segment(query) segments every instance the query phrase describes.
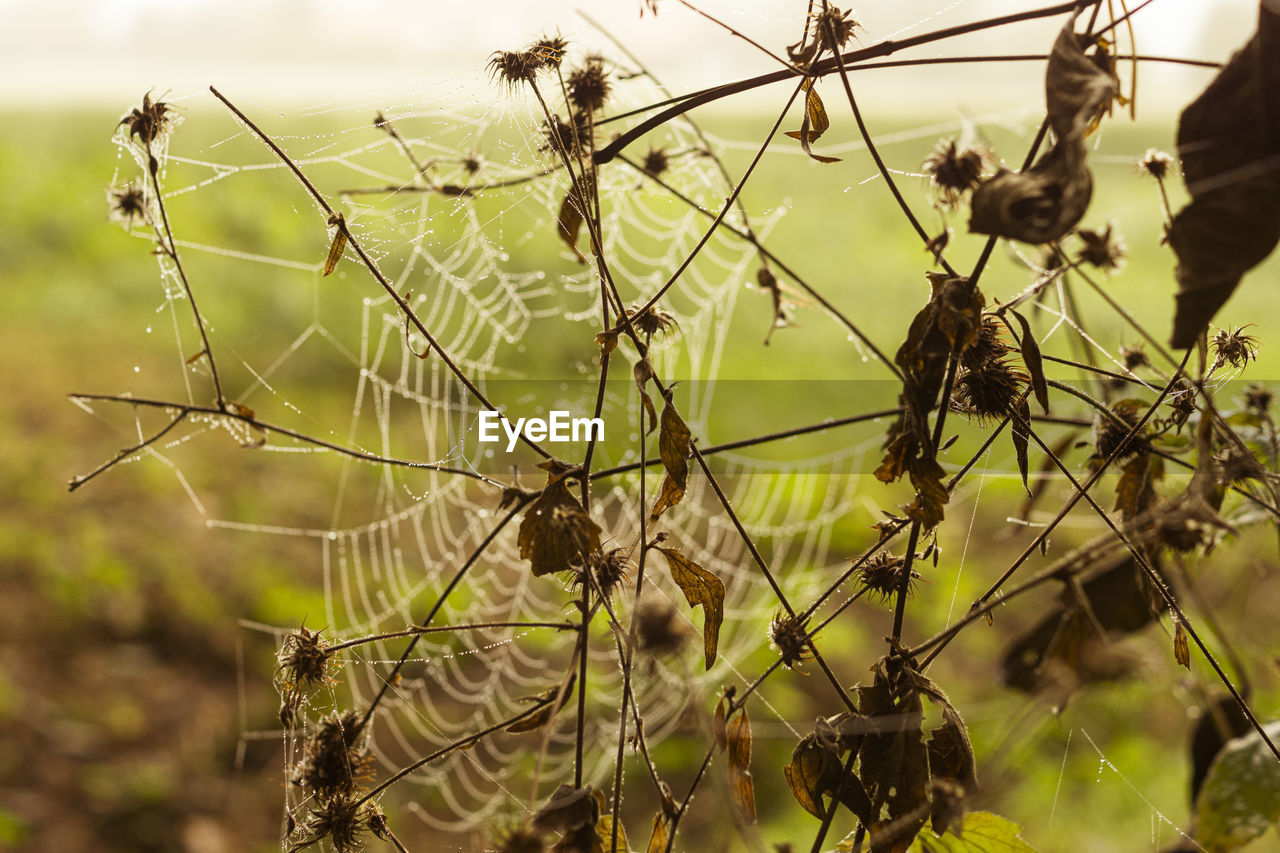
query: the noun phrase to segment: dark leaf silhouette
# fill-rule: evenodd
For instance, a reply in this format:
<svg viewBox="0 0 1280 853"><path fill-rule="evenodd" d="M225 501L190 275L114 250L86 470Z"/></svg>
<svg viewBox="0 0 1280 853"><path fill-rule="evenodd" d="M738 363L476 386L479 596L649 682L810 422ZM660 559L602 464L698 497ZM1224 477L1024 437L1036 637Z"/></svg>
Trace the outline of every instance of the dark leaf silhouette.
<svg viewBox="0 0 1280 853"><path fill-rule="evenodd" d="M335 213L329 219L329 225L336 228L323 270L323 276L328 276L333 272L344 253L347 241L347 233L343 214Z"/></svg>
<svg viewBox="0 0 1280 853"><path fill-rule="evenodd" d="M600 548L601 530L570 491L567 484L570 475L575 469L553 460L542 464L549 471L547 484L538 498L527 509L518 532L519 557L529 560L534 577L581 568L586 565L589 555Z"/></svg>
<svg viewBox="0 0 1280 853"><path fill-rule="evenodd" d="M1031 492L1028 482L1029 468L1028 448L1030 421L1030 407L1024 396L1018 403L1017 415L1011 427L1011 434L1016 456L1017 463L1024 487L1030 498Z"/></svg>
<svg viewBox="0 0 1280 853"><path fill-rule="evenodd" d="M1182 621L1178 620L1176 623L1176 627L1173 646L1176 663L1190 670L1190 658L1187 633Z"/></svg>
<svg viewBox="0 0 1280 853"><path fill-rule="evenodd" d="M1030 328L1029 322L1017 310L1009 310L1019 323L1021 331L1020 342L1021 353L1029 374L1034 395L1045 414L1049 414L1048 395L1047 383L1044 372L1042 358L1039 346Z"/></svg>
<svg viewBox="0 0 1280 853"><path fill-rule="evenodd" d="M915 683L903 673L900 662L882 660L877 666L873 686L858 688L859 711L872 718L869 732L863 737L859 748L860 774L872 804L871 849L875 851L905 851L929 815L929 759L922 732L923 710L920 693ZM887 820L880 817L887 804Z"/></svg>
<svg viewBox="0 0 1280 853"><path fill-rule="evenodd" d="M865 824L871 821L872 806L863 784L854 773L844 774L844 762L839 757L851 749L857 750L867 726L866 720L859 715L845 713L827 719L819 718L812 733L802 738L793 751L791 762L784 768L784 776L798 803L819 820L825 817L827 809L823 797L836 797Z"/></svg>
<svg viewBox="0 0 1280 853"><path fill-rule="evenodd" d="M1085 136L1114 100L1115 79L1084 54L1081 42L1070 21L1058 35L1049 58L1045 80L1048 120L1055 137L1054 145L1026 172L1016 173L1003 169L976 189L972 199L971 231L1040 244L1059 239L1076 226L1086 212L1092 193L1092 177L1086 163Z"/></svg>
<svg viewBox="0 0 1280 853"><path fill-rule="evenodd" d="M522 701L541 705L506 728L506 732L519 733L536 730L553 718L555 714L572 697L576 680L576 673L572 673L558 702L553 701L561 689L561 685L555 685L542 693L534 696L522 697Z"/></svg>
<svg viewBox="0 0 1280 853"><path fill-rule="evenodd" d="M688 460L691 444L691 433L669 399L661 413L661 426L659 442L660 457L667 472L662 484L659 496L653 508L650 519L655 522L666 510L679 504L686 491L688 471Z"/></svg>
<svg viewBox="0 0 1280 853"><path fill-rule="evenodd" d="M1185 108L1179 122L1178 149L1192 201L1176 215L1168 239L1178 258L1176 277L1179 284L1171 346L1189 348L1240 283L1241 277L1271 253L1280 237L1280 16L1262 3L1257 31L1196 100Z"/></svg>
<svg viewBox="0 0 1280 853"><path fill-rule="evenodd" d="M633 366L633 376L640 393L643 407L648 419L648 426L645 431L646 435L652 432L658 425L658 417L656 409L646 387L648 381L654 378L652 367L645 356Z"/></svg>
<svg viewBox="0 0 1280 853"><path fill-rule="evenodd" d="M586 263L586 257L577 246L578 236L585 217L586 206L592 193L591 179L588 175L575 182L573 187L568 191L561 204L557 220L557 232L560 238L573 252L579 263Z"/></svg>
<svg viewBox="0 0 1280 853"><path fill-rule="evenodd" d="M719 631L723 618L723 606L725 595L725 587L718 577L684 555L678 549L656 546L667 560L673 579L683 592L691 607L704 607L704 652L706 668L710 669L717 657Z"/></svg>

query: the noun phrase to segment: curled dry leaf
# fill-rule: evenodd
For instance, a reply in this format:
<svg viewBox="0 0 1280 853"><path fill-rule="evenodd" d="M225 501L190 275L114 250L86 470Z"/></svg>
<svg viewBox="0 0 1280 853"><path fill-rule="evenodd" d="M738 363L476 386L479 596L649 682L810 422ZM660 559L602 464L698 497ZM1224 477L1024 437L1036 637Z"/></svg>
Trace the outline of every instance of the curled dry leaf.
<svg viewBox="0 0 1280 853"><path fill-rule="evenodd" d="M1004 169L978 187L972 198L971 231L1039 244L1059 239L1081 220L1092 196L1092 177L1086 162L1085 135L1110 107L1116 91L1115 78L1084 54L1081 36L1076 34L1070 21L1058 35L1048 61L1045 80L1048 121L1054 135L1054 144L1031 168L1018 174Z"/></svg>
<svg viewBox="0 0 1280 853"><path fill-rule="evenodd" d="M910 679L903 677L899 662L883 660L876 665L874 685L857 688L859 711L872 719L869 732L862 738L859 748L860 775L872 805L872 819L869 827L872 851L904 851L926 821L931 808L929 798L930 786L929 757L923 738L923 709L920 692ZM887 819L881 816L887 804ZM897 670L891 679L890 670Z"/></svg>
<svg viewBox="0 0 1280 853"><path fill-rule="evenodd" d="M806 105L801 127L798 131L787 131L786 135L799 141L805 153L815 161L826 164L839 162L840 158L818 155L811 151L811 144L819 139L830 127L830 121L827 115L824 104L813 85L813 78L807 78L801 86L806 93Z"/></svg>
<svg viewBox="0 0 1280 853"><path fill-rule="evenodd" d="M662 412L659 444L660 456L667 473L649 519L654 522L668 509L679 504L683 498L686 490L688 471L688 458L691 446L691 433L669 399Z"/></svg>
<svg viewBox="0 0 1280 853"><path fill-rule="evenodd" d="M1272 4L1262 3L1257 32L1180 117L1177 142L1191 202L1178 213L1169 232L1169 242L1177 256L1178 289L1171 346L1189 348L1239 284L1241 277L1271 253L1280 237L1280 100L1280 15Z"/></svg>
<svg viewBox="0 0 1280 853"><path fill-rule="evenodd" d="M555 685L537 695L521 697L520 701L540 705L528 714L507 727L506 732L521 733L535 730L546 724L566 703L572 697L576 680L576 673L571 673L558 702L553 701L561 689L561 685Z"/></svg>
<svg viewBox="0 0 1280 853"><path fill-rule="evenodd" d="M681 589L691 607L703 606L704 610L704 652L706 669L710 669L716 660L720 627L723 620L723 607L725 595L725 587L718 577L681 553L678 549L659 546L654 546L666 559L674 581Z"/></svg>
<svg viewBox="0 0 1280 853"><path fill-rule="evenodd" d="M590 554L600 549L601 530L570 491L566 482L575 469L553 460L541 464L549 469L548 481L541 494L527 509L518 532L519 557L529 560L534 577L586 567Z"/></svg>
<svg viewBox="0 0 1280 853"><path fill-rule="evenodd" d="M560 238L573 252L578 263L585 263L587 259L577 245L578 236L585 217L588 201L592 194L592 178L588 174L575 181L574 185L567 193L561 204L557 220L557 232Z"/></svg>
<svg viewBox="0 0 1280 853"><path fill-rule="evenodd" d="M745 707L727 724L726 735L731 795L735 805L747 823L754 823L756 819L756 810L752 775L750 771L751 745L751 735L749 719Z"/></svg>
<svg viewBox="0 0 1280 853"><path fill-rule="evenodd" d="M824 797L836 798L865 824L871 821L872 806L862 782L854 772L845 774L841 756L849 750L857 750L868 722L860 715L847 712L827 719L818 718L813 733L802 738L793 751L791 762L784 769L785 778L798 803L818 819L825 818L828 806L824 805Z"/></svg>
<svg viewBox="0 0 1280 853"><path fill-rule="evenodd" d="M1177 620L1173 646L1176 663L1190 670L1190 659L1189 648L1186 630L1181 620Z"/></svg>
<svg viewBox="0 0 1280 853"><path fill-rule="evenodd" d="M1030 378L1032 389L1037 401L1043 410L1045 414L1049 414L1047 381L1045 377L1042 358L1040 349L1028 322L1025 317L1015 310L1009 309L1018 322L1021 330L1020 345L1022 356Z"/></svg>
<svg viewBox="0 0 1280 853"><path fill-rule="evenodd" d="M323 271L323 276L327 277L334 271L345 250L347 239L347 233L343 213L334 213L328 220L329 225L336 228L326 260Z"/></svg>
<svg viewBox="0 0 1280 853"><path fill-rule="evenodd" d="M655 378L651 365L645 356L633 366L633 376L641 396L641 400L644 410L648 417L649 426L645 430L646 435L650 434L658 425L658 415L646 387L648 381Z"/></svg>

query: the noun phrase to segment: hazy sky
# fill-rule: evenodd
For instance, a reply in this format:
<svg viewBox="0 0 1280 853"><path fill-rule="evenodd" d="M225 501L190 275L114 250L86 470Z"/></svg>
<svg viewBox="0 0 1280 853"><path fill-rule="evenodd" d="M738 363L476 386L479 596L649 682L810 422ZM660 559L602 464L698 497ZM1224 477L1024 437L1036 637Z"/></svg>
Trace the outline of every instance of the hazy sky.
<svg viewBox="0 0 1280 853"><path fill-rule="evenodd" d="M411 98L480 84L485 59L494 49L520 47L545 30L561 29L565 34L597 45L605 43L574 10L586 9L678 89L723 79L723 67L734 67L734 75L772 69L771 61L670 0L661 0L659 17L639 17L640 0L269 0L0 0L0 98L7 102L41 100L92 102L124 107L149 88L181 97L213 83L259 102L326 102L374 97ZM1257 0L1158 0L1142 13L1146 34L1138 45L1143 52L1223 58L1253 29ZM865 43L1043 5L1035 0L872 0L855 5L855 15L866 27ZM796 38L805 0L703 0L697 4L778 51ZM1016 52L1045 50L1061 18L1013 29L966 44L962 49Z"/></svg>

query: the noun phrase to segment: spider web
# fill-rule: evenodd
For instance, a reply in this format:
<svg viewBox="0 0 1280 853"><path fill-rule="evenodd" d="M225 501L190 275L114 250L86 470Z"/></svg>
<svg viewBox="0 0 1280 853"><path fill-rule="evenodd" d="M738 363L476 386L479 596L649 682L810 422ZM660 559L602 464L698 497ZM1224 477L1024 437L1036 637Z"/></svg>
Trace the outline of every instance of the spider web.
<svg viewBox="0 0 1280 853"><path fill-rule="evenodd" d="M269 461L289 468L287 500L242 516L217 501L218 478L194 485L182 460L207 433L228 432L239 445L258 436L218 415L189 417L186 431L139 454L168 465L210 527L305 542L323 588L324 613L305 614L333 643L402 630L442 601L435 626L488 625L419 636L380 706L371 743L383 776L517 713L535 696L559 684L575 653L575 631L504 623L573 623L572 589L564 579L533 577L517 551L514 520L491 543L502 485L541 486L536 456L484 448L478 440L481 404L347 255L333 278L322 277L324 243L318 235L287 257L231 245L176 241L194 266L249 278L261 268L290 289L260 339L243 341L222 305L203 305L230 397L266 420L355 450L360 459L271 434L257 453L310 457ZM596 393L600 282L593 266L576 264L553 226L569 185L545 147L537 105L517 96L467 104L454 92L429 100L320 105L300 118L338 128L272 135L339 211L381 270L456 364L498 407L524 415L560 408L590 414ZM858 337L848 333L848 364L779 374L799 388L826 372L861 375L847 411L773 411L758 401L745 425L741 400L771 395L767 380L734 377L746 337L755 348L770 316L768 295L749 290L761 260L755 247L725 228L713 234L659 305L678 325L651 353L656 374L681 381L677 403L702 446L893 406L895 386ZM716 475L743 525L796 602L812 602L867 544L832 543L841 526L869 524L897 504L895 490L860 488L878 458L885 423L873 422L769 452L730 449L715 455ZM725 682L749 683L770 658L767 622L779 601L703 478L695 474L670 530L677 545L724 581L727 590L718 664L704 672L696 654L654 658L631 686L651 744L689 730L689 714L709 708ZM645 138L643 145L671 154L663 179L693 203L681 202L628 167L600 172L603 249L627 303L643 303L690 254L730 190L712 158L754 146L705 136L678 120ZM403 779L405 808L442 833L459 837L535 806L554 784L572 775L576 737L570 707L537 734L484 738ZM206 146L199 158L158 151L173 208L221 197L290 207L300 221L316 218L285 167L243 130ZM592 467L630 469L592 482L592 511L615 546L633 548L641 525L638 442L645 416L624 358L606 385L601 412L606 428ZM618 639L598 620L590 630L584 780L607 790L614 764L623 682ZM310 699L304 726L284 735L286 760L295 761L309 726L331 709L368 707L382 693L406 646L401 636L344 649L338 683ZM989 140L1026 139L1034 130L1042 105L1031 99L990 113L876 135L883 150L975 130ZM161 258L162 314L172 326L179 370L153 380L162 388L180 374L184 400L200 402L210 373L191 336L189 311L175 265ZM966 554L988 477L1016 477L1010 457L997 454L953 499L951 518ZM626 57L606 53L617 77L612 109L644 106L667 96ZM724 221L763 240L791 225L787 207L761 205L747 218L735 207ZM792 294L783 308L801 327L777 335L847 330L808 299ZM656 569L646 574L645 597L675 604L693 635L702 630L673 581ZM1049 317L1045 343L1065 334L1080 310L1060 294L1037 307ZM855 197L885 192L874 166L862 157L841 178ZM807 726L779 712L764 692L759 700L793 739ZM914 297L876 325L901 330L917 305ZM822 150L850 159L866 149L850 135ZM1009 296L1025 285L1027 257L996 260L1019 274ZM134 425L140 440L152 432L149 411L137 410ZM308 803L290 787L286 810L301 817ZM912 160L894 156L899 179L918 177ZM397 127L397 139L367 120L374 110ZM853 594L852 585L831 595L817 618ZM244 624L281 640L293 627ZM451 590L453 574L478 550L462 584ZM651 502L661 470L650 467L645 484ZM1120 353L1097 345L1097 356L1121 366ZM268 729L244 731L244 739L283 737ZM583 444L555 455L577 462ZM439 190L505 184L465 194ZM147 397L150 370L132 392ZM632 604L615 602L624 626ZM408 459L440 470L379 461Z"/></svg>

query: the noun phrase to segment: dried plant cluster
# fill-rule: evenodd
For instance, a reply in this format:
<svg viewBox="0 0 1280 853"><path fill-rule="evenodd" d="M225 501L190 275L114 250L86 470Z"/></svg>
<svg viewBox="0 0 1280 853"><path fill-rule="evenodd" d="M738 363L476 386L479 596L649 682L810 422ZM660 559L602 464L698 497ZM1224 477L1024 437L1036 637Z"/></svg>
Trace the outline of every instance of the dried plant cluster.
<svg viewBox="0 0 1280 853"><path fill-rule="evenodd" d="M439 568L450 579L428 613L404 631L340 642L303 627L285 635L277 657L282 724L298 745L287 772L290 808L283 845L355 851L379 838L401 850L394 808L380 806L395 783L487 738L524 737L533 753L550 727L566 724L576 732L575 771L482 842L503 852L679 850L678 832L691 810L734 810L737 830L751 836L757 813L754 785L764 773L781 778L813 821L813 838L767 839L782 849L823 849L837 820L852 827L840 850L1028 849L1011 823L969 807L981 790L979 765L961 712L929 675L930 663L997 608L1041 587L1062 592L1031 629L1012 640L1000 664L1006 684L1063 702L1074 690L1128 676L1133 667L1116 640L1167 618L1173 638L1170 666L1203 657L1221 698L1197 727L1193 802L1212 775L1205 764L1231 736L1253 731L1268 761L1280 755L1249 705L1248 661L1217 661L1231 643L1188 605L1188 555L1207 554L1246 522L1280 523L1279 452L1269 390L1254 386L1238 412L1215 394L1216 380L1249 367L1264 329L1210 329L1214 314L1280 237L1280 189L1275 186L1280 129L1251 119L1280 86L1280 18L1263 7L1257 34L1181 116L1179 160L1153 149L1136 165L1160 184L1179 289L1171 352L1139 326L1150 347L1121 347L1117 371L1075 355L1059 334L1050 353L1031 310L1051 288L1097 287L1090 273L1118 271L1127 251L1114 226L1083 227L1094 191L1089 138L1127 98L1115 41L1131 24L1107 2L1068 3L913 38L915 45L1042 16L1064 21L1043 60L1047 115L1020 168L1001 166L1011 155L944 138L922 164L930 189L907 187L878 151L851 85L861 64L906 46L887 41L862 48L855 14L816 2L777 72L654 106L602 145L621 66L555 36L491 55L487 69L504 97L531 97L542 116L530 133L549 164L537 177L560 188L546 231L596 274L601 307L593 357L601 372L630 367L639 406L639 452L662 465L660 484L640 480L636 529L618 529L592 502L593 458L560 459L526 436L545 476L535 489L482 477L498 511L491 536L460 565ZM800 128L787 134L824 170L839 161L814 149L833 126L819 84L837 94L903 215L903 238L919 238L931 294L906 329L876 331L900 341L892 357L764 246L736 205L751 172L731 181L706 233L729 228L758 256L756 284L772 298L771 332L790 323L784 288L804 290L874 354L901 389L875 476L881 483L909 482L910 501L874 525L879 537L811 602L792 601L763 547L741 521L652 354L675 341L679 317L660 306L681 272L639 294L605 255L604 170L625 169L660 186L679 152L653 147L629 160L638 137L669 122L690 121L693 107L777 80L792 87L779 123L799 100ZM373 761L383 706L423 634L473 628L434 621L495 537L513 535L520 558L536 583L561 584L569 616L537 628L577 635L573 654L560 679L511 715L387 773ZM699 648L708 672L718 661L727 587L680 531L694 480L710 487L706 508L722 517L777 596L757 628L776 658L763 672L724 677L695 773L678 788L653 756L633 687L651 661ZM1010 441L1027 495L1024 518L1047 499L1047 481L1070 484L1070 494L962 617L931 636L908 638L903 619L919 583L935 581L950 568L937 539L954 493L989 446ZM404 463L277 427L227 396L166 212L162 165L174 111L149 96L121 122L120 141L133 151L143 174L109 193L112 210L132 228L151 228L157 252L180 280L202 341L209 402L76 395L165 411L169 422L71 486L80 486L198 417L222 420L250 447L287 438L389 466ZM438 358L481 406L496 408L363 247L345 217L265 130L214 90L233 115L291 168L320 211L330 250L322 272L353 256L403 313L405 328L427 342L418 358ZM828 687L833 705L797 743L786 767L753 765L749 708L770 684L799 676ZM610 644L623 678L612 779L585 778L587 700L594 686L586 652L601 641ZM378 671L381 687L370 703L317 715L313 697L336 694L334 676L364 643L402 641L400 662ZM887 609L884 647L832 654L823 633L856 601ZM1019 293L992 293L982 276L1001 239L1044 248L1047 260ZM393 124L379 113L373 124L401 147L416 182L465 204L480 191L485 159L476 151L460 155L473 184L436 183ZM964 217L983 249L972 270L949 264L950 232L928 234L915 211L931 202L946 217ZM1079 503L1106 528L1098 539L1050 561L1047 539ZM946 430L960 419L988 436L977 455L948 471L940 461ZM656 573L668 577L703 623L699 643L681 607L642 595ZM1174 216L1163 188L1182 166L1192 201ZM730 803L696 795L716 773L724 779ZM1074 384L1049 376L1051 364L1100 382ZM821 619L816 611L848 584L854 594ZM1083 468L1062 458L1075 443L1091 447ZM1043 437L1053 422L1067 425L1066 442ZM991 848L950 846L961 839L989 838ZM632 802L657 802L656 812L634 813ZM651 0L642 11L661 16L667 8Z"/></svg>

